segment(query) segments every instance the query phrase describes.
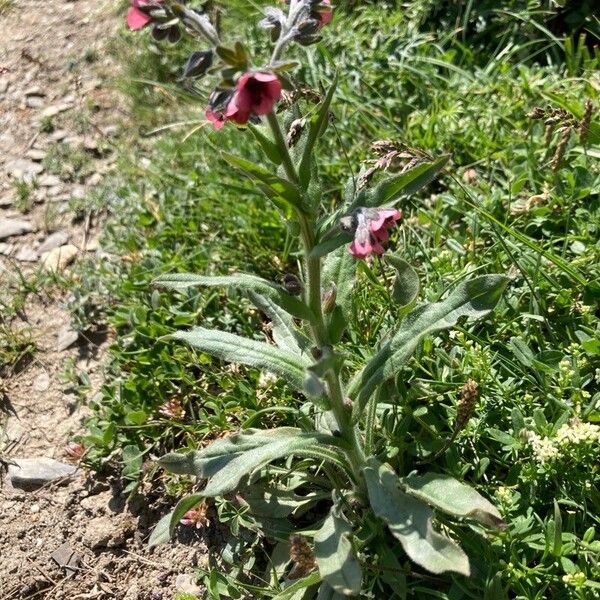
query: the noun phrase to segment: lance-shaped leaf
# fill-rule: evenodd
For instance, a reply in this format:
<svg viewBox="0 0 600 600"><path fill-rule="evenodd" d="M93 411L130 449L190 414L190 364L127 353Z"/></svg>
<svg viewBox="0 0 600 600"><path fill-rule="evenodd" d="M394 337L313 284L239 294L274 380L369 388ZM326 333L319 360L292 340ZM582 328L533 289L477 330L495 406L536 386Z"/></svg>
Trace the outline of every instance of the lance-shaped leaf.
<svg viewBox="0 0 600 600"><path fill-rule="evenodd" d="M497 304L508 282L508 278L500 275L485 275L470 280L461 282L445 300L431 304L423 304L407 315L397 332L367 364L363 370L352 381L349 390L350 397L355 400L353 417L355 421L359 419L371 395L380 384L394 376L407 361L424 337L433 332L449 328L456 324L461 317L480 318L488 314Z"/></svg>
<svg viewBox="0 0 600 600"><path fill-rule="evenodd" d="M301 184L305 190L309 185L312 173L311 165L314 158L314 151L316 143L320 137L324 134L328 123L329 115L329 110L337 85L337 74L324 99L318 107L316 112L310 120L306 142L305 142L298 170Z"/></svg>
<svg viewBox="0 0 600 600"><path fill-rule="evenodd" d="M392 535L398 539L409 558L425 569L435 574L452 571L466 575L470 575L470 567L468 558L461 548L452 540L434 531L432 523L433 511L421 501L400 491L400 481L390 466L379 463L376 459L370 458L364 471L370 504L376 516L382 519L387 525Z"/></svg>
<svg viewBox="0 0 600 600"><path fill-rule="evenodd" d="M422 163L404 172L387 177L377 184L374 189L367 193L364 200L365 206L372 207L377 207L389 204L395 202L402 196L409 196L433 181L448 162L450 156L446 155L432 162L428 162Z"/></svg>
<svg viewBox="0 0 600 600"><path fill-rule="evenodd" d="M245 159L228 153L222 153L223 158L230 164L243 172L246 176L262 185L258 185L261 189L275 204L279 208L283 210L289 217L294 212L289 209L293 208L299 210L304 209L301 193L298 187L289 181L280 177L271 171L263 167Z"/></svg>
<svg viewBox="0 0 600 600"><path fill-rule="evenodd" d="M252 485L239 491L238 496L248 505L253 516L261 517L280 518L285 518L291 515L297 516L303 514L313 506L320 500L324 499L330 495L322 492L321 494L313 493L306 496L301 496L297 494L292 490L273 487L267 487L263 485Z"/></svg>
<svg viewBox="0 0 600 600"><path fill-rule="evenodd" d="M315 557L319 571L324 581L335 591L347 596L354 596L360 593L362 581L362 570L354 555L350 538L352 534L352 528L348 522L340 516L335 506L334 506L320 529L314 535L315 548Z"/></svg>
<svg viewBox="0 0 600 600"><path fill-rule="evenodd" d="M421 475L412 474L400 480L405 492L410 495L423 501L437 509L454 516L472 519L492 527L502 528L506 525L496 507L472 488L448 475L432 473Z"/></svg>
<svg viewBox="0 0 600 600"><path fill-rule="evenodd" d="M262 132L260 128L248 122L248 128L259 143L266 156L276 165L280 165L283 160L278 146L266 135Z"/></svg>
<svg viewBox="0 0 600 600"><path fill-rule="evenodd" d="M393 288L392 295L393 300L402 308L409 306L415 302L419 294L420 288L420 283L419 278L416 272L408 262L398 256L388 255L386 259L396 270L396 275Z"/></svg>
<svg viewBox="0 0 600 600"><path fill-rule="evenodd" d="M161 518L155 526L150 536L148 543L150 547L151 547L167 543L171 540L170 524L173 516L173 511L172 511Z"/></svg>
<svg viewBox="0 0 600 600"><path fill-rule="evenodd" d="M153 281L154 285L177 290L198 286L207 287L229 287L238 289L244 292L255 292L267 298L293 316L305 320L313 319L312 311L304 302L290 294L281 286L256 276L247 274L235 274L223 276L206 276L188 273L173 273L162 275Z"/></svg>
<svg viewBox="0 0 600 600"><path fill-rule="evenodd" d="M249 292L249 297L255 306L261 310L271 321L273 338L278 347L284 350L297 354L303 354L309 349L310 345L309 341L297 328L291 316L277 305L273 300L255 292Z"/></svg>
<svg viewBox="0 0 600 600"><path fill-rule="evenodd" d="M352 292L355 282L357 260L344 248L340 248L327 256L323 268L323 284L326 289L335 285L337 290L336 297L336 303L341 309L347 320L351 314L352 304Z"/></svg>
<svg viewBox="0 0 600 600"><path fill-rule="evenodd" d="M297 355L280 349L273 345L257 341L226 332L199 327L188 331L178 331L168 336L169 338L184 341L193 347L222 360L230 362L243 364L264 369L280 377L296 389L302 391L305 369L310 363L305 359Z"/></svg>

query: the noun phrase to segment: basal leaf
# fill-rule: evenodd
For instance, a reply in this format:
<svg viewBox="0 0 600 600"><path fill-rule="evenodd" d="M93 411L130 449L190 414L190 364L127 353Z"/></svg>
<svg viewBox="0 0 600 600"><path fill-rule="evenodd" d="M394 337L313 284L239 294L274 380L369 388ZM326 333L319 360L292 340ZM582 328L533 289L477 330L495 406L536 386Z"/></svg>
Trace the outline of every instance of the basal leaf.
<svg viewBox="0 0 600 600"><path fill-rule="evenodd" d="M226 332L199 327L188 331L178 331L168 336L169 338L183 341L200 350L217 358L230 362L243 364L264 369L280 377L297 390L302 391L305 372L310 363L298 355L280 349L273 345L257 341Z"/></svg>
<svg viewBox="0 0 600 600"><path fill-rule="evenodd" d="M148 545L151 547L167 543L171 540L170 525L173 513L172 511L162 517L155 526L149 538Z"/></svg>
<svg viewBox="0 0 600 600"><path fill-rule="evenodd" d="M298 298L291 295L281 286L269 281L253 275L239 273L225 276L207 276L188 273L167 273L154 280L154 285L177 290L198 286L205 287L229 287L238 289L245 292L255 292L267 298L293 316L305 320L311 320L313 316L311 310Z"/></svg>
<svg viewBox="0 0 600 600"><path fill-rule="evenodd" d="M322 526L316 533L314 537L315 547L315 559L323 580L335 591L347 596L354 596L360 593L362 581L362 570L354 555L350 538L352 534L352 528L348 522L340 516L334 505Z"/></svg>
<svg viewBox="0 0 600 600"><path fill-rule="evenodd" d="M448 475L431 473L421 475L413 474L401 479L401 483L405 492L444 512L458 517L469 518L492 527L502 528L506 525L496 507L472 488Z"/></svg>
<svg viewBox="0 0 600 600"><path fill-rule="evenodd" d="M400 491L400 481L390 466L379 463L376 459L370 458L364 471L370 504L376 516L382 519L387 525L392 535L398 539L409 558L425 569L436 574L451 571L466 575L470 575L470 567L468 558L461 548L452 540L436 532L433 528L432 521L433 511L421 501Z"/></svg>
<svg viewBox="0 0 600 600"><path fill-rule="evenodd" d="M362 371L352 381L349 388L349 396L355 400L353 420L358 420L371 395L380 384L394 376L407 361L424 337L428 334L454 326L461 317L480 318L488 314L496 305L508 282L506 277L499 275L485 275L470 280L461 282L446 299L436 303L420 305L405 317L398 331L367 364Z"/></svg>

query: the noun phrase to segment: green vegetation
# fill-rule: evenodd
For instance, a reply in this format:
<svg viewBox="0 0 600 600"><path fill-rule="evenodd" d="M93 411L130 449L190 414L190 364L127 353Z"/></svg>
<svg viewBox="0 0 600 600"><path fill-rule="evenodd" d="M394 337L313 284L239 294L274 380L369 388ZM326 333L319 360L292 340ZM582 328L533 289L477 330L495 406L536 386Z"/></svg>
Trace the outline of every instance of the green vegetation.
<svg viewBox="0 0 600 600"><path fill-rule="evenodd" d="M390 585L400 598L583 599L600 597L598 455L600 348L598 318L600 251L598 244L600 177L600 125L596 111L587 130L582 125L588 99L598 108L598 61L580 33L590 26L584 8L561 28L550 8L538 14L520 5L495 11L494 2L466 3L472 10L452 13L451 4L421 1L401 11L391 2L362 6L337 15L323 46L308 50L302 76L318 91L328 87L337 69L341 75L328 145L321 149L327 178L324 202L334 204L341 196L340 182L358 173L358 162L383 158L369 147L376 140L392 140L386 153L391 169L400 169L416 157L450 154L452 159L436 182L405 201L403 226L392 247L417 269L422 289L420 300L435 301L459 281L480 273L507 273L512 280L498 308L485 321L428 339L399 377L380 413L373 444L389 463L408 472L426 463L475 487L498 505L509 527L484 539L470 526L448 525L473 559L473 577L416 575L407 561L381 557L365 566L372 598L389 597ZM180 64L191 48L149 46L148 37L125 34L115 45L129 71L126 80L136 122L143 133L160 128L161 132L121 150L119 177L89 202L111 214L102 247L113 259L86 265L71 308L80 328L114 329L118 337L111 348L110 377L95 404L86 442L89 462L100 469L122 460L133 493L141 475L142 459L183 447L196 448L224 433L246 428L291 425L290 410L302 403L295 392L248 367L227 367L204 354L161 338L174 330L199 325L251 337L258 328L269 329L260 313L239 294L192 289L176 293L155 290L150 283L161 274L186 271L212 275L243 271L281 282L286 273L297 273L297 253L275 211L219 158L220 149L252 157L249 131L208 132L202 124L207 89L182 91L171 65ZM217 500L216 511L233 533L223 558L231 563L231 574L217 573L217 565L203 576L212 598L238 598L246 588L251 597L276 597L263 578L246 576L268 566L263 544L253 533L259 525L233 500ZM344 350L352 364L363 364L368 350L390 326L390 290L395 270L374 263L371 269L362 264L351 308L361 327L345 332ZM470 420L457 432L459 393L468 378L479 383L479 399ZM179 496L186 482L152 472ZM247 44L259 40L256 31L245 29Z"/></svg>

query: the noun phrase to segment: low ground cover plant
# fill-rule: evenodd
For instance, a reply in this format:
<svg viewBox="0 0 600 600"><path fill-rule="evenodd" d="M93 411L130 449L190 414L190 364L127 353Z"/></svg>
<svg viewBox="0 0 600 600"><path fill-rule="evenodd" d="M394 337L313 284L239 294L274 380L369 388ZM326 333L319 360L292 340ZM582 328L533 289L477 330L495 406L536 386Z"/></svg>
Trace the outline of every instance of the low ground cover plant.
<svg viewBox="0 0 600 600"><path fill-rule="evenodd" d="M508 273L512 280L498 308L478 325L425 337L424 346L398 374L377 406L373 450L402 475L411 471L444 473L475 485L495 501L508 526L503 531L472 534L473 523L458 523L436 511L436 525L459 541L471 559L471 578L452 574L429 576L406 560L396 545L401 570L364 557L378 556L364 539L353 537L352 555L360 562L367 594L390 594L386 576L392 573L397 595L404 575L409 597L594 597L597 512L594 423L596 404L594 281L597 277L597 173L591 167L597 141L592 117L590 138L584 145L578 136L588 98L597 99L584 73L573 86L563 80L560 69L512 64L502 56L471 64L467 56L403 27L405 16L399 11L384 15L365 7L351 21L363 43L343 33L349 21L338 16L322 30L326 40L291 72L324 96L336 74L327 54L336 55L341 78L328 113L336 116L319 142L320 175L329 212L345 204L340 184L367 157L363 172L391 160L391 171L373 170L366 191L415 160L415 149L397 144L398 137L427 152L410 169L430 166L451 150L445 173L426 191L399 198L403 217L392 230L392 240L380 263L356 262L344 247L335 251L357 267L345 331L336 350L346 358L342 375L347 379L399 323L394 293L398 254L416 270L424 284L419 296L435 303L449 296L458 282L482 273ZM243 183L216 155L227 146L247 160L264 165L252 145L253 133L228 123L212 135L214 160L206 158L205 138L160 142L152 168L144 173L144 188L159 190L140 210L131 195L135 229L127 228L130 279L123 280L129 291L111 321L123 331L127 345L113 349L122 370L121 400L108 389L91 456L117 452L127 443L139 454L204 443L216 434L250 428L295 426L302 396L254 370L223 371L202 352L196 353L159 336L199 323L264 342L272 333L253 335L252 328L266 323L236 291L199 293L192 286L174 295L147 292L152 275L164 270L230 273L238 265L282 284L285 272L298 275L293 231L277 224L278 213L264 206L253 186ZM207 573L206 582L213 597L234 597L254 582L250 595L274 596L290 571L252 580L244 579L240 567L266 567L255 533L270 514L255 516L233 496L215 500L216 517L232 524L232 574ZM457 431L460 391L470 377L480 383L477 409L462 431ZM331 501L320 499L317 506L291 520L296 529L326 515ZM294 558L311 557L313 527L293 547ZM305 132L321 105L300 102L298 119L306 118ZM557 168L551 166L567 128L570 136ZM355 520L355 507L341 499L343 520ZM285 478L287 464L268 467L268 477ZM244 40L250 49L260 39L254 29ZM289 538L280 521L271 539ZM366 152L371 140L395 140ZM535 107L557 112L533 119ZM319 471L317 481L326 492L328 476ZM283 544L278 549L288 563L291 549ZM294 160L302 153L299 144L290 150ZM282 246L287 250L281 260L272 260ZM283 119L285 134L294 119ZM248 212L239 209L240 191ZM220 269L210 265L216 253ZM269 135L264 122L257 132ZM213 203L220 217L212 220ZM168 46L171 57L180 47Z"/></svg>

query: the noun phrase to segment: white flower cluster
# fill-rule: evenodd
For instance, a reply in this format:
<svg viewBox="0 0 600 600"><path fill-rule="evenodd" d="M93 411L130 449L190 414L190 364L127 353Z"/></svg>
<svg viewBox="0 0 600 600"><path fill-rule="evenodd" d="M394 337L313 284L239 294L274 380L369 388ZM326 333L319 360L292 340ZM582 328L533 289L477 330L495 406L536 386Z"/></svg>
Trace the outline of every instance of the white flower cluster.
<svg viewBox="0 0 600 600"><path fill-rule="evenodd" d="M537 433L529 431L526 435L527 441L534 455L541 464L549 462L561 455L561 450L574 446L600 444L600 426L589 423L583 422L576 418L572 418L568 423L561 426L553 438L545 436L541 437Z"/></svg>

